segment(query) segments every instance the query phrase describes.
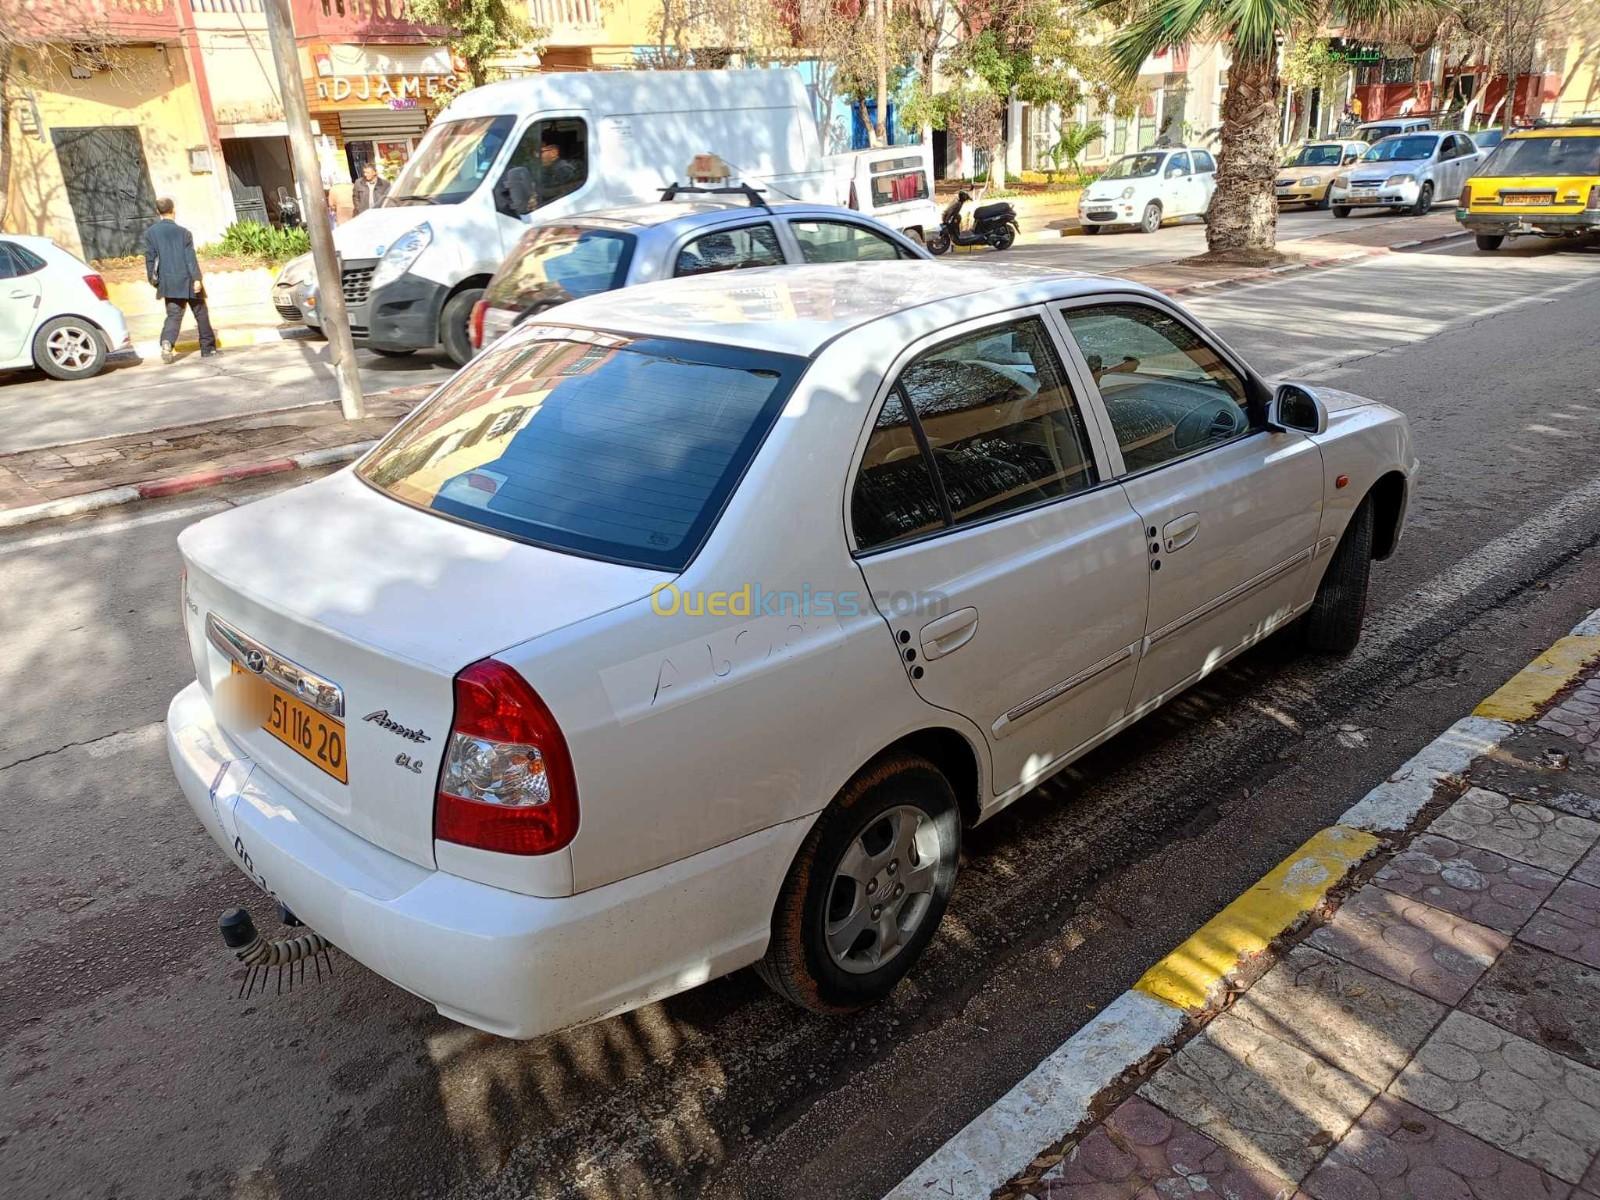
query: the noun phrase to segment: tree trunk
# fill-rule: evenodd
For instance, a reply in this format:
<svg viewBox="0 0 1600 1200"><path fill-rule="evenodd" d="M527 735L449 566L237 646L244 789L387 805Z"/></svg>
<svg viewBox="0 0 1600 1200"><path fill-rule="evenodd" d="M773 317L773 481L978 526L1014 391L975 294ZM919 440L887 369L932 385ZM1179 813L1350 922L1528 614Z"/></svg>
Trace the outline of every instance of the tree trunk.
<svg viewBox="0 0 1600 1200"><path fill-rule="evenodd" d="M13 151L11 132L10 101L10 76L15 49L10 43L0 44L0 227L2 227L8 210L9 190Z"/></svg>
<svg viewBox="0 0 1600 1200"><path fill-rule="evenodd" d="M1278 79L1272 57L1237 60L1230 66L1223 105L1215 192L1207 224L1207 247L1213 252L1242 249L1271 250L1275 245L1277 208L1272 188L1278 165Z"/></svg>
<svg viewBox="0 0 1600 1200"><path fill-rule="evenodd" d="M876 76L876 109L872 132L872 144L880 147L889 144L886 125L888 97L887 84L887 51L884 8L888 0L874 0Z"/></svg>
<svg viewBox="0 0 1600 1200"><path fill-rule="evenodd" d="M991 150L989 178L991 187L996 190L1004 189L1007 181L1007 138L1002 126L1002 131Z"/></svg>

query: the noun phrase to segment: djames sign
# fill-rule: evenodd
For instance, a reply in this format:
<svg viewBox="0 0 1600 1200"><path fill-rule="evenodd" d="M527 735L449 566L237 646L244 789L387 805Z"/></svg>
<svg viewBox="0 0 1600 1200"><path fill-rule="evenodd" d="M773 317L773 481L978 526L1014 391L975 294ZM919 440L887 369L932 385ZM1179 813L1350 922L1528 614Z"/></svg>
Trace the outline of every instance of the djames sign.
<svg viewBox="0 0 1600 1200"><path fill-rule="evenodd" d="M318 77L315 81L314 99L326 104L336 104L352 102L402 108L413 107L416 101L452 95L458 83L457 75L399 75L365 74L364 75Z"/></svg>

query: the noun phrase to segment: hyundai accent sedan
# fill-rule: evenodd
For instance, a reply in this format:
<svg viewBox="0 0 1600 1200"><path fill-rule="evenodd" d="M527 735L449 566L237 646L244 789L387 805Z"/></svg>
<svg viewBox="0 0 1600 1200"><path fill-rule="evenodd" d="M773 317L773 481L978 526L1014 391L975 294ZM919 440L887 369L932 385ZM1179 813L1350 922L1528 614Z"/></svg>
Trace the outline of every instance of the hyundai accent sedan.
<svg viewBox="0 0 1600 1200"><path fill-rule="evenodd" d="M886 996L932 940L955 883L962 835L1257 641L1292 623L1312 650L1346 653L1360 635L1371 563L1396 551L1417 466L1405 417L1376 401L1308 385L1269 386L1217 336L1154 290L1112 279L886 262L743 271L655 283L576 301L507 335L437 392L351 469L200 522L182 533L184 621L198 679L174 698L167 723L171 763L196 816L247 876L335 946L460 1022L523 1038L632 1008L752 963L777 992L814 1010L845 1012Z"/></svg>

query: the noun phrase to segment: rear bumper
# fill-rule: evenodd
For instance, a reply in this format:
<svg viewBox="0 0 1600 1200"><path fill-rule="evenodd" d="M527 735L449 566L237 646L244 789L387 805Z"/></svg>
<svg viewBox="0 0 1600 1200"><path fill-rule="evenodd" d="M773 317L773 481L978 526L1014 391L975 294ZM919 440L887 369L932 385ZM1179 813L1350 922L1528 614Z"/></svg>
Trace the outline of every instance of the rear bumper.
<svg viewBox="0 0 1600 1200"><path fill-rule="evenodd" d="M1592 210L1569 214L1501 213L1495 214L1471 211L1457 208L1456 219L1470 232L1505 236L1545 232L1563 234L1575 234L1600 231L1600 211Z"/></svg>
<svg viewBox="0 0 1600 1200"><path fill-rule="evenodd" d="M644 874L565 898L533 897L491 887L399 858L349 832L305 804L233 747L216 723L200 685L192 683L172 700L167 723L169 756L182 791L205 829L245 873L346 954L432 1004L446 1017L502 1036L528 1038L625 1010L689 988L756 960L765 950L776 893L812 818L785 823Z"/></svg>

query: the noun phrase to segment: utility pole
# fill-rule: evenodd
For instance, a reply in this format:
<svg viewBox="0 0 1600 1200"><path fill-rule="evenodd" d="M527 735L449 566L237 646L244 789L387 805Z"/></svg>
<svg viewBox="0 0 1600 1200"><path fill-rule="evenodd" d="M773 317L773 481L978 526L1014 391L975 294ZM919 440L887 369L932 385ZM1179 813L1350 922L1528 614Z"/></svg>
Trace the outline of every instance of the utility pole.
<svg viewBox="0 0 1600 1200"><path fill-rule="evenodd" d="M343 295L341 274L328 217L328 203L316 154L307 97L301 76L289 0L262 0L277 73L283 110L288 129L294 172L298 180L305 225L308 230L316 279L321 323L329 341L339 390L342 415L349 421L366 416L363 393Z"/></svg>

